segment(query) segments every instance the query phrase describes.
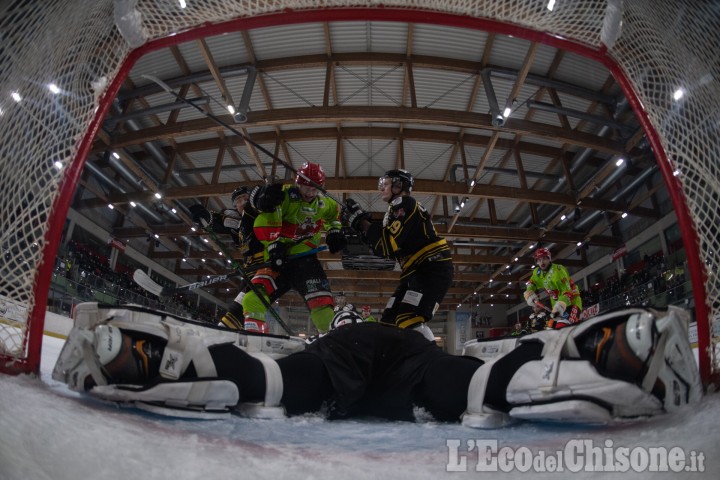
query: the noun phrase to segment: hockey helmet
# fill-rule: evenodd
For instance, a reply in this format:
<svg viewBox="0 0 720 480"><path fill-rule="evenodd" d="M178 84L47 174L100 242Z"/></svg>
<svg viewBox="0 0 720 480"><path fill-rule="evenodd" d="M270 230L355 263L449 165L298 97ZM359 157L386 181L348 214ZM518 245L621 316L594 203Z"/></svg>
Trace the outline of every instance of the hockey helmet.
<svg viewBox="0 0 720 480"><path fill-rule="evenodd" d="M335 314L330 324L330 330L333 330L342 326L352 324L363 323L363 317L354 310L345 310L343 309Z"/></svg>
<svg viewBox="0 0 720 480"><path fill-rule="evenodd" d="M323 187L325 183L326 175L321 165L310 162L306 162L298 169L296 179L296 185L305 185L315 187Z"/></svg>
<svg viewBox="0 0 720 480"><path fill-rule="evenodd" d="M550 261L551 259L551 254L549 249L545 248L538 248L534 253L534 259L537 260L543 257L547 257Z"/></svg>
<svg viewBox="0 0 720 480"><path fill-rule="evenodd" d="M351 311L357 313L357 310L353 303L346 303L343 305L336 305L334 308L334 312L337 313L343 311Z"/></svg>
<svg viewBox="0 0 720 480"><path fill-rule="evenodd" d="M231 195L231 202L234 204L237 198L242 195L249 195L250 191L250 189L246 186L240 186L233 191Z"/></svg>
<svg viewBox="0 0 720 480"><path fill-rule="evenodd" d="M392 186L399 186L403 192L404 191L411 193L414 182L413 176L406 170L397 169L386 171L384 175L379 178L378 189L381 190L384 188L384 179L387 178L391 180Z"/></svg>

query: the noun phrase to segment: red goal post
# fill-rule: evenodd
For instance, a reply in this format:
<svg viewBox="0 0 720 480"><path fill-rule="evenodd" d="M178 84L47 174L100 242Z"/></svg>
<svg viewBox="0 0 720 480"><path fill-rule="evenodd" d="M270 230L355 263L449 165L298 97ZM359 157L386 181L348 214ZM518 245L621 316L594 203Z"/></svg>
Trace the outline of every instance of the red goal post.
<svg viewBox="0 0 720 480"><path fill-rule="evenodd" d="M2 179L0 229L0 373L37 373L49 285L68 209L92 143L116 93L136 60L148 52L194 39L226 32L295 23L335 21L394 21L437 24L509 34L588 56L604 64L622 87L641 122L654 151L674 205L687 254L696 310L701 376L707 384L720 372L720 362L713 352L719 340L715 323L720 316L720 187L718 126L720 121L720 66L705 57L720 45L720 17L712 2L694 2L689 7L676 0L646 2L614 0L558 1L551 11L546 0L387 0L381 1L311 0L187 0L185 9L176 1L97 1L52 0L31 2L9 0L0 7L0 175ZM687 93L681 104L673 101L671 94L680 87ZM50 96L47 84L55 80L60 93Z"/></svg>

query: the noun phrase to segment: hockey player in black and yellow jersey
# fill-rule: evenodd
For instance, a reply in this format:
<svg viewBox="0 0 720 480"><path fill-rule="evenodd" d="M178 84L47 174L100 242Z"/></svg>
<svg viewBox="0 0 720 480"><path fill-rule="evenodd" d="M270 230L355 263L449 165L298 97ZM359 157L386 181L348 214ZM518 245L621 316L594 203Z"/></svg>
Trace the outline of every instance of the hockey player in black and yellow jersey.
<svg viewBox="0 0 720 480"><path fill-rule="evenodd" d="M221 212L210 212L199 204L193 205L190 209L194 222L203 228L209 225L214 233L230 235L234 246L243 256L242 264L244 269L251 270L256 266L263 263L264 246L254 235L253 225L258 212L248 201L250 194L262 187L239 186L231 193L231 202L234 209L226 209ZM221 319L221 324L232 329L244 329L242 301L248 287L244 287L230 304L228 309Z"/></svg>
<svg viewBox="0 0 720 480"><path fill-rule="evenodd" d="M414 180L411 174L404 170L388 170L379 180L378 186L384 201L388 202L388 209L382 222L371 222L369 213L363 211L355 201L348 199L345 218L351 227L362 235L363 240L371 246L376 255L396 259L400 264L402 271L399 285L386 305L380 322L393 324L401 328L417 328L431 341L434 337L425 323L431 320L453 280L453 266L449 248L445 240L437 234L431 221L431 215L411 194Z"/></svg>

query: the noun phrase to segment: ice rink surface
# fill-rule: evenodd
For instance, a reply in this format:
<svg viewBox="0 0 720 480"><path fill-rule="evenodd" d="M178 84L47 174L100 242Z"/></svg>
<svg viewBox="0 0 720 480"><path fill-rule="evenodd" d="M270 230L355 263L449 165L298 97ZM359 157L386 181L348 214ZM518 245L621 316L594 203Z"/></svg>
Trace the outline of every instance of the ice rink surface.
<svg viewBox="0 0 720 480"><path fill-rule="evenodd" d="M223 420L192 420L168 418L103 402L73 392L51 379L51 371L64 341L48 336L44 338L40 378L0 376L0 480L29 479L237 479L409 479L418 480L444 478L554 478L720 478L720 394L707 395L701 402L670 415L609 426L577 426L525 423L498 430L475 430L456 424L444 424L426 420L415 423L385 422L377 420L327 421L318 415L272 420L245 419L234 415ZM497 456L478 455L478 445L495 445L499 449L510 446L518 461L514 469L504 472ZM658 468L675 468L679 472L660 473L653 471L651 453L673 462ZM591 446L604 471L595 472L591 458ZM682 454L686 464L681 469L675 457ZM570 451L581 453L570 461L565 454ZM494 472L476 472L477 465ZM610 467L625 471L607 471Z"/></svg>

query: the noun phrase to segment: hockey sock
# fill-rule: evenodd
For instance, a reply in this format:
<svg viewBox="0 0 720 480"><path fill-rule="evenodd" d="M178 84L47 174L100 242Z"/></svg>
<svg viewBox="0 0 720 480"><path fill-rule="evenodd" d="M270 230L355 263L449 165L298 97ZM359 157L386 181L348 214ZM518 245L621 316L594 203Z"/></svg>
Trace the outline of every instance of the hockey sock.
<svg viewBox="0 0 720 480"><path fill-rule="evenodd" d="M305 353L299 353L277 360L282 373L283 383L283 394L281 402L284 406L288 415L299 414L318 411L321 407L323 402L329 398L333 392L332 384L322 361L317 355Z"/></svg>
<svg viewBox="0 0 720 480"><path fill-rule="evenodd" d="M334 316L334 312L332 307L328 305L325 305L318 308L314 308L310 310L310 314L312 322L321 333L328 331L331 322Z"/></svg>

